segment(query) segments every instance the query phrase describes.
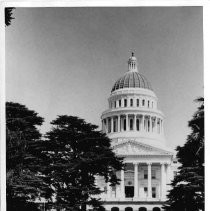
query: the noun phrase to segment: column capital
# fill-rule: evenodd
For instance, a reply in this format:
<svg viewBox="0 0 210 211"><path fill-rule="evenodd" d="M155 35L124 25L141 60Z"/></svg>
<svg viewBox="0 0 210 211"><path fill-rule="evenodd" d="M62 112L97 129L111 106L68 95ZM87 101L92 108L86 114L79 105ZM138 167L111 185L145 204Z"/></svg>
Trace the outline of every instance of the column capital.
<svg viewBox="0 0 210 211"><path fill-rule="evenodd" d="M138 165L139 163L140 162L135 162L137 161L133 162L134 165Z"/></svg>
<svg viewBox="0 0 210 211"><path fill-rule="evenodd" d="M152 162L147 162L147 165L152 165Z"/></svg>
<svg viewBox="0 0 210 211"><path fill-rule="evenodd" d="M168 163L166 162L160 162L161 167L162 165L166 165Z"/></svg>

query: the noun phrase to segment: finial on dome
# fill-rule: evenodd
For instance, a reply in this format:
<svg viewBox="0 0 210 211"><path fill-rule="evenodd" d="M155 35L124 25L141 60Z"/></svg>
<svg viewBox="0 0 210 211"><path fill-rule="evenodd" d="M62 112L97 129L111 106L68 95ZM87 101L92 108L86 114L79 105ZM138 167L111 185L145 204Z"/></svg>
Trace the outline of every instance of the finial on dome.
<svg viewBox="0 0 210 211"><path fill-rule="evenodd" d="M131 56L128 61L128 71L133 72L138 72L137 64L137 60L135 56L134 58L134 53L132 50L131 55Z"/></svg>

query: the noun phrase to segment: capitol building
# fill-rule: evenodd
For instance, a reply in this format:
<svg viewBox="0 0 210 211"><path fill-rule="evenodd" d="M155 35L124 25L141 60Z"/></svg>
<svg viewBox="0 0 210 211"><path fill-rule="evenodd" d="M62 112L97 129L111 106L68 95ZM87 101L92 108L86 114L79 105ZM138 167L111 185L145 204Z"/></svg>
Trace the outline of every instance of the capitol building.
<svg viewBox="0 0 210 211"><path fill-rule="evenodd" d="M119 185L111 186L105 182L101 177L97 178L97 185L104 191L100 196L104 206L107 211L160 211L163 204L166 199L167 192L170 188L169 184L176 173L178 165L172 150L166 147L166 141L164 135L164 114L158 108L158 99L150 83L140 72L137 60L133 52L128 61L128 68L127 72L115 82L111 90L111 93L108 99L108 109L103 112L101 116L102 125L102 129L112 141L112 146L117 156L124 157L125 168L119 172L116 172L118 178L121 180Z"/></svg>

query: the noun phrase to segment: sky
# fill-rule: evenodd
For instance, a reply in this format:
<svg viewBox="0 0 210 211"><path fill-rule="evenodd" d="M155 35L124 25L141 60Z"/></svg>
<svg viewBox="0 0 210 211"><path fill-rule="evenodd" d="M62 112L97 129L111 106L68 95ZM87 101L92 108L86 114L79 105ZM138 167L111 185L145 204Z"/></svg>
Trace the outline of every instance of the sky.
<svg viewBox="0 0 210 211"><path fill-rule="evenodd" d="M150 82L158 98L158 107L165 115L164 129L168 147L174 148L178 145L183 145L190 131L187 125L198 105L193 101L196 97L203 96L203 32L202 7L152 7L76 8L16 8L11 26L6 27L6 100L20 103L35 111L44 118L45 122L40 129L43 134L51 128L50 122L59 115L69 115L78 116L91 123L101 126L100 116L108 107L108 98L115 81L127 71L127 61L133 50L138 60L138 69Z"/></svg>

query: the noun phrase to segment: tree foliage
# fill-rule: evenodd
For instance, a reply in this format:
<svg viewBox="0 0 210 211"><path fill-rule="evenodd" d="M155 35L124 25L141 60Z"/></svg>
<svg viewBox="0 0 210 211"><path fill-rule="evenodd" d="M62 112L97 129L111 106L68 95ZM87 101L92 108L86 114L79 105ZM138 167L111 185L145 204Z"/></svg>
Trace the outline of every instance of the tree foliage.
<svg viewBox="0 0 210 211"><path fill-rule="evenodd" d="M188 124L191 129L191 133L187 136L187 142L182 146L178 146L176 150L177 150L177 158L181 165L178 173L175 177L171 184L173 188L169 192L168 196L168 200L163 208L166 210L175 211L195 211L204 210L204 98L199 98L195 101L201 104L199 106L192 119Z"/></svg>
<svg viewBox="0 0 210 211"><path fill-rule="evenodd" d="M40 141L41 135L37 127L43 124L43 118L39 116L35 111L29 109L23 105L16 103L11 102L6 102L6 160L7 161L6 168L6 179L7 185L6 189L7 197L7 210L36 210L36 206L32 203L35 199L44 194L47 189L47 184L39 174L41 166L42 161L39 156L40 148Z"/></svg>
<svg viewBox="0 0 210 211"><path fill-rule="evenodd" d="M49 167L44 174L48 175L51 179L50 184L55 190L56 196L56 202L57 208L65 208L68 210L80 209L85 210L87 204L97 208L101 208L101 201L94 196L102 192L95 184L96 176L103 176L106 182L109 182L113 185L117 184L118 180L113 171L122 169L122 158L116 157L111 147L110 141L105 134L97 130L97 126L86 122L84 120L77 117L63 115L52 121L51 123L53 127L46 135L47 139L44 146L45 150L46 159L49 163Z"/></svg>
<svg viewBox="0 0 210 211"><path fill-rule="evenodd" d="M5 8L5 25L8 26L11 24L11 20L15 18L11 16L14 14L13 13L13 9L16 9L13 7L7 7L9 8Z"/></svg>

